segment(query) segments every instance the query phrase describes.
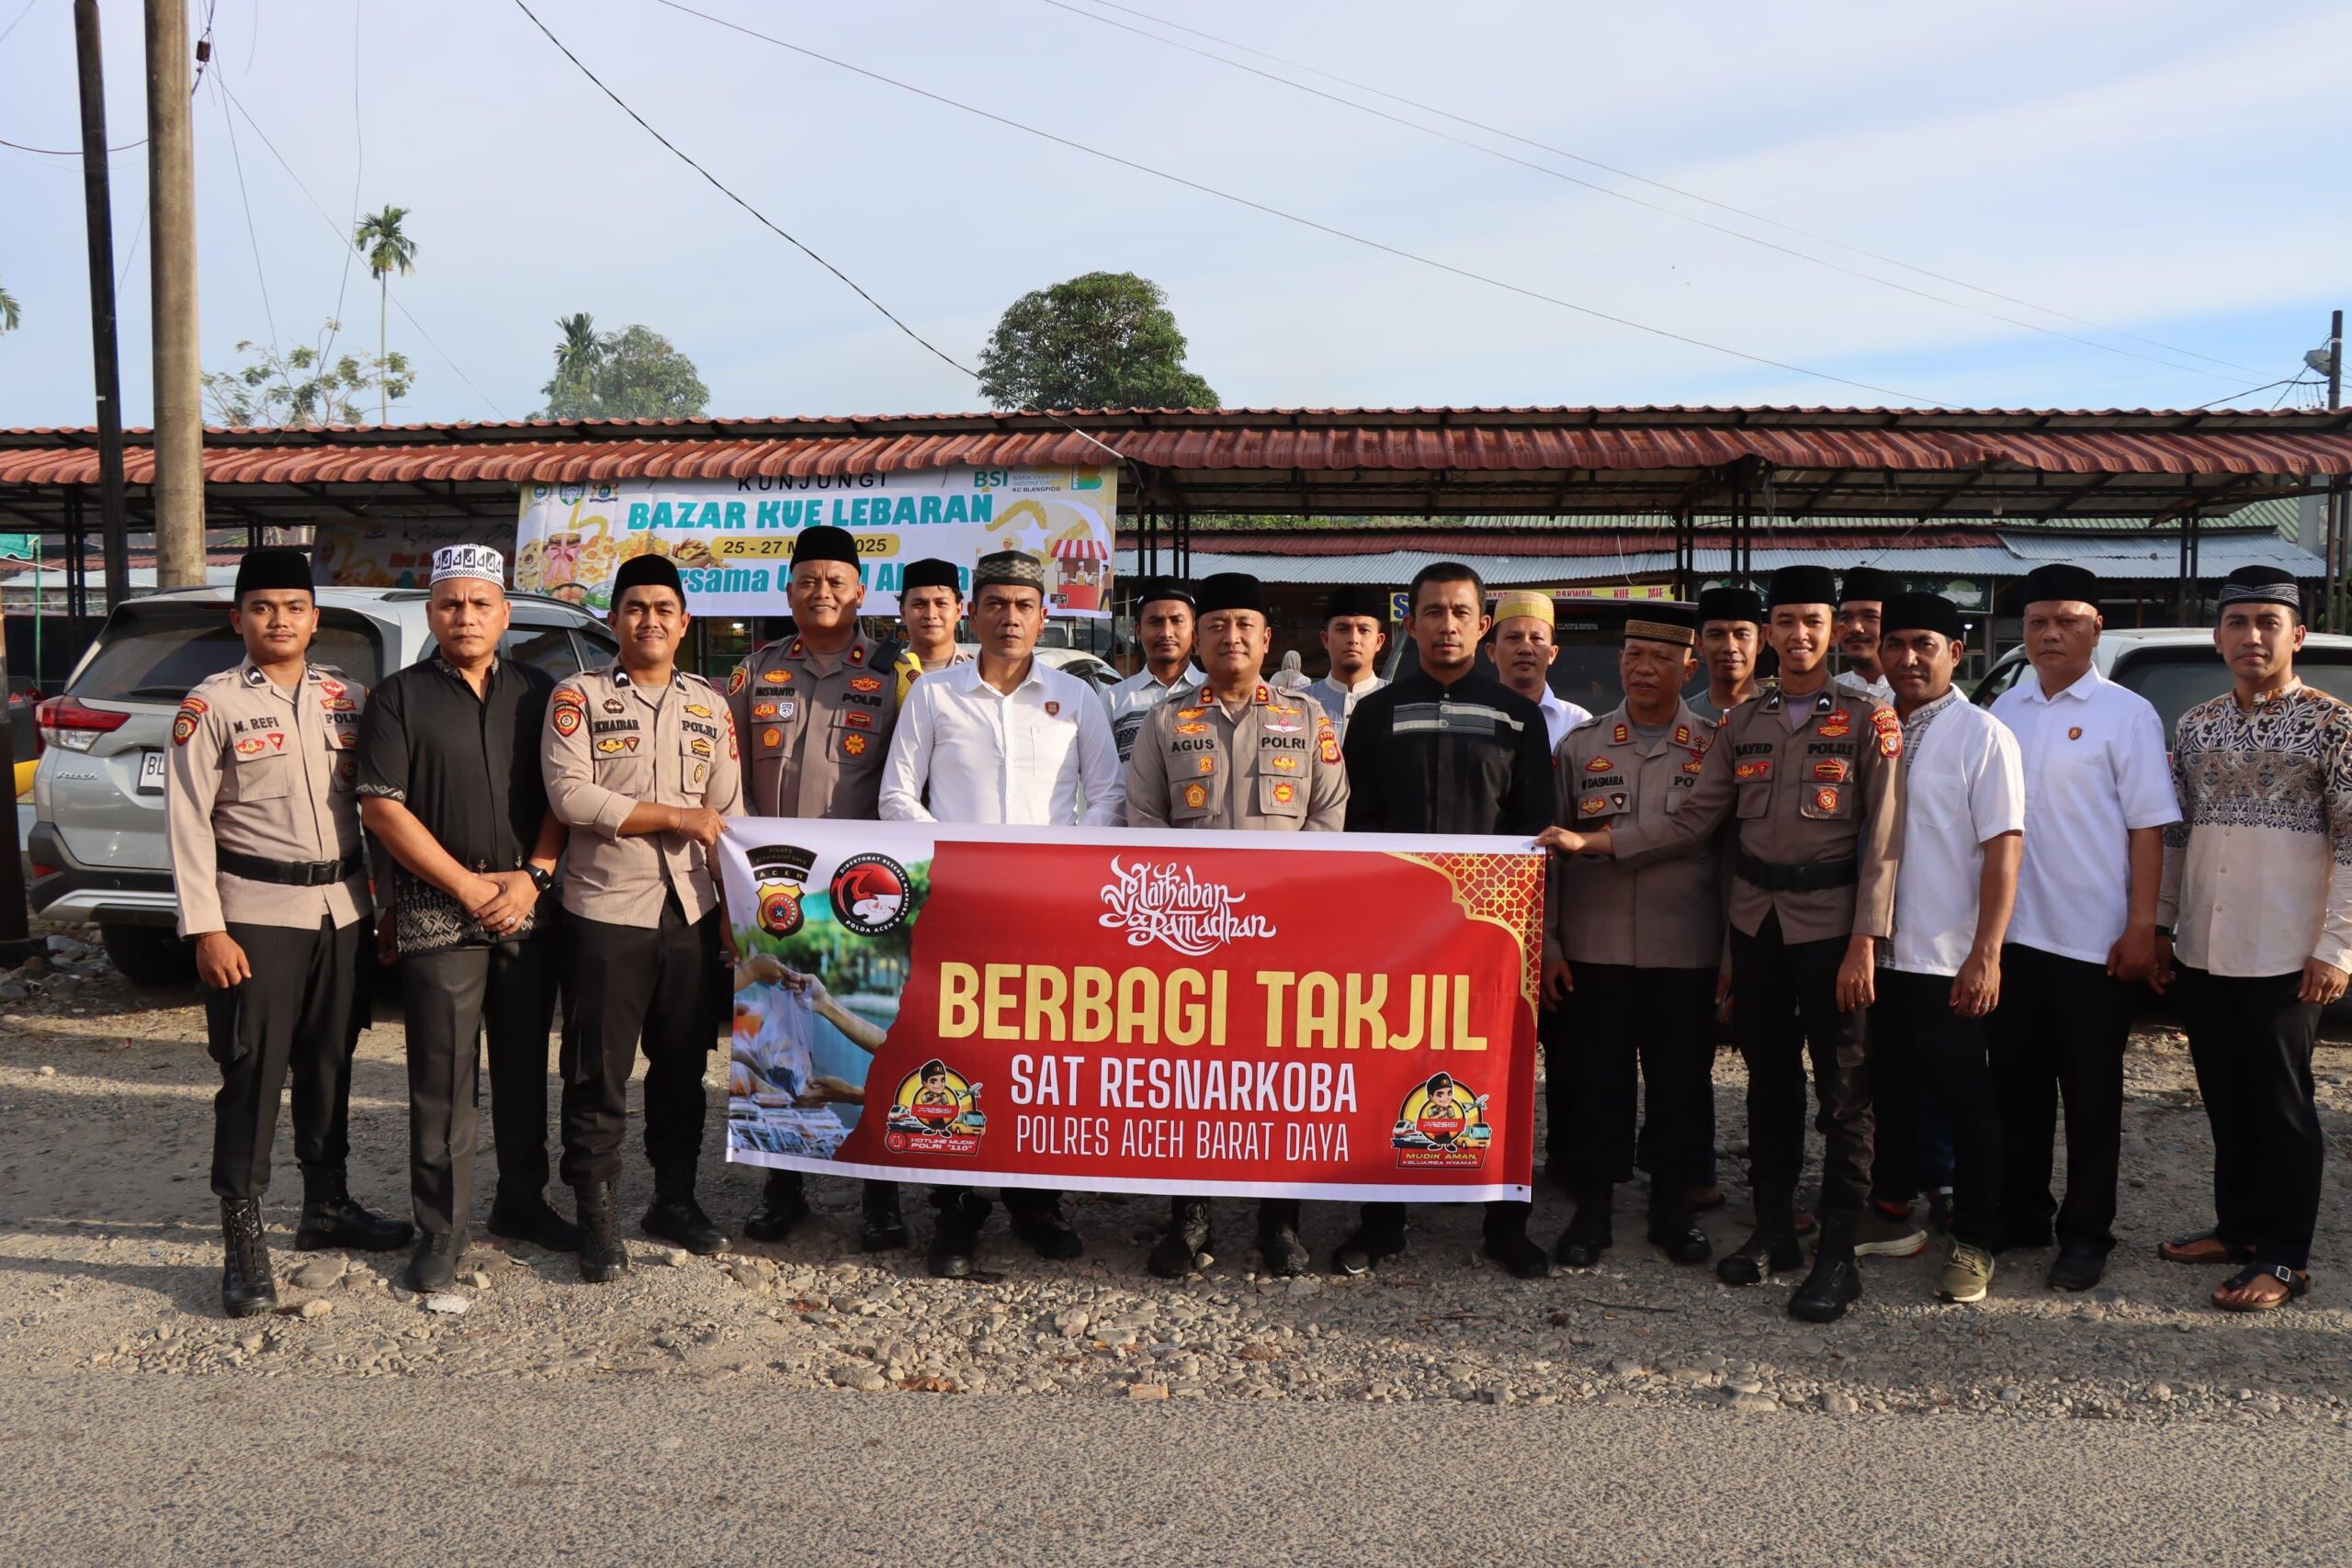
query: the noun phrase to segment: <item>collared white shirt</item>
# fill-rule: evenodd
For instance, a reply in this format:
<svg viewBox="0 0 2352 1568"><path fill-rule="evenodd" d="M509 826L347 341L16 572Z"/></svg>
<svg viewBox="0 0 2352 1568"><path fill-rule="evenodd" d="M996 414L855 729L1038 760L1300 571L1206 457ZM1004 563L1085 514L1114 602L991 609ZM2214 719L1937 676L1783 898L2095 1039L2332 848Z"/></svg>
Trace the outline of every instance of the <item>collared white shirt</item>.
<svg viewBox="0 0 2352 1568"><path fill-rule="evenodd" d="M1188 661L1173 682L1161 683L1148 667L1114 686L1105 694L1118 759L1123 762L1131 755L1135 740L1151 712L1170 694L1198 689L1204 676Z"/></svg>
<svg viewBox="0 0 2352 1568"><path fill-rule="evenodd" d="M1124 781L1108 719L1092 688L1078 678L1034 659L1027 678L1009 695L982 681L978 660L927 674L910 688L893 733L878 801L882 819L1038 826L1114 826L1124 813Z"/></svg>
<svg viewBox="0 0 2352 1568"><path fill-rule="evenodd" d="M1546 685L1537 702L1547 725L1549 749L1555 751L1569 732L1579 725L1590 722L1593 716L1588 710L1557 695Z"/></svg>
<svg viewBox="0 0 2352 1568"><path fill-rule="evenodd" d="M1902 864L1896 883L1894 931L1885 951L1888 967L1909 973L1955 976L1969 954L1976 931L1984 845L2002 834L2021 831L2025 825L2025 783L2017 738L1988 711L1971 705L1953 690L1904 720Z"/></svg>
<svg viewBox="0 0 2352 1568"><path fill-rule="evenodd" d="M1875 682L1866 681L1855 671L1849 670L1841 671L1833 678L1833 683L1891 706L1894 705L1894 696L1891 683L1883 677Z"/></svg>
<svg viewBox="0 0 2352 1568"><path fill-rule="evenodd" d="M1317 680L1307 687L1307 694L1315 699L1332 721L1340 739L1344 742L1347 723L1358 703L1387 684L1386 681L1376 675L1367 673L1353 685L1342 687L1331 674Z"/></svg>
<svg viewBox="0 0 2352 1568"><path fill-rule="evenodd" d="M2129 831L2174 824L2180 816L2170 775L2163 722L2147 700L2103 677L2095 667L2054 697L2045 696L2033 671L1996 698L1990 711L2018 739L2026 784L2026 825L2018 886L2008 941L2102 966L2127 923L2130 887Z"/></svg>

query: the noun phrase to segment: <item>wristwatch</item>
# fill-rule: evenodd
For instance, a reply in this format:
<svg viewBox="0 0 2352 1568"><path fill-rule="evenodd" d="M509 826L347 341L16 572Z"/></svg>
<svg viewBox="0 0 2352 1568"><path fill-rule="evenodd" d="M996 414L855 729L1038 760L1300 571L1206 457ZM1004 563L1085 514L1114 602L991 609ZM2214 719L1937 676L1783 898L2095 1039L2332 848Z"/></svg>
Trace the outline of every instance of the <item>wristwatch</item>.
<svg viewBox="0 0 2352 1568"><path fill-rule="evenodd" d="M544 894L549 891L554 882L553 873L533 864L526 864L524 869L539 893Z"/></svg>

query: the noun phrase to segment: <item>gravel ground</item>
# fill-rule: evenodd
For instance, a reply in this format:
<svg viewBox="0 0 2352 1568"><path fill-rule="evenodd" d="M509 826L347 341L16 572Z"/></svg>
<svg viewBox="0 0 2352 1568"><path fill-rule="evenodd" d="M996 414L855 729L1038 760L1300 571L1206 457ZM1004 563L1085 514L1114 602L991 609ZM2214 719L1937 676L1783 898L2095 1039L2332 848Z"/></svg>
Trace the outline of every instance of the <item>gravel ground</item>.
<svg viewBox="0 0 2352 1568"><path fill-rule="evenodd" d="M1844 1323L1820 1329L1785 1316L1786 1288L1730 1291L1704 1269L1676 1269L1641 1243L1634 1189L1620 1190L1619 1243L1600 1268L1519 1282L1477 1258L1476 1208L1419 1208L1409 1255L1361 1280L1259 1279L1245 1244L1182 1283L1152 1281L1141 1267L1164 1201L1085 1193L1069 1200L1090 1256L1071 1265L1035 1259L994 1220L983 1245L984 1275L960 1283L928 1280L917 1254L856 1255L854 1186L813 1181L818 1218L787 1243L701 1260L633 1236L634 1272L618 1285L582 1286L568 1258L479 1239L454 1295L424 1303L393 1285L402 1257L288 1251L300 1184L284 1131L268 1204L284 1310L235 1324L217 1315L217 1210L205 1184L213 1070L202 1049L202 1013L183 996L135 990L70 941L51 964L0 979L0 1376L472 1380L547 1383L650 1376L794 1390L1175 1401L1460 1402L1732 1413L1967 1415L1984 1419L2352 1427L2352 1314L2332 1267L2344 1255L2352 1160L2330 1165L2312 1296L2281 1313L2241 1319L2205 1303L2219 1273L2160 1264L2155 1240L2206 1223L2210 1149L2183 1040L2167 1026L2143 1030L2129 1055L2120 1245L2102 1289L2076 1298L2043 1287L2047 1252L2009 1258L1982 1306L1939 1306L1930 1295L1941 1242L1912 1260L1865 1260L1866 1297ZM371 1207L404 1209L405 1124L401 1029L390 1012L364 1037L355 1076L353 1188ZM2319 1060L2323 1116L2338 1156L2347 1147L2352 1055L2331 1043ZM761 1173L706 1159L702 1197L725 1224L755 1202ZM1722 1138L1734 1147L1744 1134L1737 1060L1725 1054L1716 1068ZM1705 1223L1720 1251L1745 1234L1743 1189ZM1309 1205L1310 1240L1323 1255L1351 1221L1344 1209ZM1534 1228L1548 1239L1566 1222L1565 1201L1540 1190ZM1248 1243L1246 1206L1218 1205L1220 1235ZM641 1160L627 1179L625 1203L647 1195ZM494 1168L485 1149L476 1192L486 1210Z"/></svg>

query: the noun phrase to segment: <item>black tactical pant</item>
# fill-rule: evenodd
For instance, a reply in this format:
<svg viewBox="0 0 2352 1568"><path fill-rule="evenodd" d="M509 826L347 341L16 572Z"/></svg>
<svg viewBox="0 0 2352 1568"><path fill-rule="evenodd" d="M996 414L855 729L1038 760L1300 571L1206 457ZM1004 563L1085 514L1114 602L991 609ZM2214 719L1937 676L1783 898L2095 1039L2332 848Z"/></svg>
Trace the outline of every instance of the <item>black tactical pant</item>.
<svg viewBox="0 0 2352 1568"><path fill-rule="evenodd" d="M2216 1230L2231 1245L2254 1247L2254 1260L2261 1266L2307 1269L2322 1192L2324 1142L2313 1099L2312 1057L2321 1008L2298 1000L2301 972L2262 977L2219 976L2181 964L2177 981L2187 1014L2191 1055L2213 1135Z"/></svg>
<svg viewBox="0 0 2352 1568"><path fill-rule="evenodd" d="M547 1124L548 1033L555 998L555 936L538 935L492 944L472 944L402 958L410 1109L411 1188L418 1230L439 1235L465 1224L469 1210L477 1142L481 1036L487 1027L493 1131L500 1187L519 1196L538 1194L548 1182Z"/></svg>
<svg viewBox="0 0 2352 1568"><path fill-rule="evenodd" d="M560 928L565 1019L560 1058L561 1078L562 1179L571 1186L616 1180L619 1175L627 1088L641 1042L648 1065L644 1092L644 1144L659 1192L679 1196L692 1192L706 1115L703 1077L707 1054L713 1047L729 975L718 964L718 910L689 923L673 894L653 926L617 925L567 913Z"/></svg>
<svg viewBox="0 0 2352 1568"><path fill-rule="evenodd" d="M1990 1020L1961 1017L1950 1005L1953 977L1880 968L1876 977L1876 1000L1870 1011L1870 1066L1876 1115L1873 1198L1906 1205L1916 1196L1926 1139L1922 1103L1939 1105L1948 1115L1953 1153L1951 1234L1961 1241L1990 1250L2000 1245L2004 1134L1989 1064Z"/></svg>
<svg viewBox="0 0 2352 1568"><path fill-rule="evenodd" d="M279 1098L291 1072L295 1156L305 1171L339 1171L346 1161L348 1096L352 1058L362 1017L357 1015L367 921L356 920L339 930L324 919L313 929L228 922L225 932L245 952L252 976L231 988L209 992L206 1004L209 1054L221 1069L222 1083L215 1100L212 1190L224 1199L259 1198L266 1190Z"/></svg>
<svg viewBox="0 0 2352 1568"><path fill-rule="evenodd" d="M1849 943L1844 936L1794 943L1784 940L1776 911L1769 913L1754 935L1730 931L1735 997L1734 1036L1750 1072L1747 1101L1752 1184L1758 1190L1795 1189L1804 1163L1804 1075L1809 1053L1826 1139L1822 1204L1826 1212L1859 1213L1869 1195L1875 1124L1866 1062L1867 1011L1841 1011L1837 1005L1836 979ZM1787 1023L1792 1010L1800 1027L1792 1031Z"/></svg>
<svg viewBox="0 0 2352 1568"><path fill-rule="evenodd" d="M1568 1082L1573 1111L1564 1150L1572 1191L1610 1187L1635 1165L1672 1186L1689 1182L1713 1123L1702 1131L1694 1118L1693 1081L1704 1079L1713 1052L1714 970L1640 968L1610 964L1575 964L1563 1039L1546 1045L1547 1078ZM1636 1140L1637 1072L1646 1115ZM1560 1160L1562 1145L1555 1144L1553 1158Z"/></svg>
<svg viewBox="0 0 2352 1568"><path fill-rule="evenodd" d="M2003 991L1993 1022L1992 1065L2003 1130L2005 1169L2001 1191L2006 1242L2042 1244L2054 1227L2059 1237L2085 1242L2103 1251L2113 1248L2120 1161L2123 1055L2129 1031L2131 989L2097 964L2014 942L2003 948ZM2062 1095L2065 1111L2066 1193L2062 1206L2051 1195L2053 1143Z"/></svg>

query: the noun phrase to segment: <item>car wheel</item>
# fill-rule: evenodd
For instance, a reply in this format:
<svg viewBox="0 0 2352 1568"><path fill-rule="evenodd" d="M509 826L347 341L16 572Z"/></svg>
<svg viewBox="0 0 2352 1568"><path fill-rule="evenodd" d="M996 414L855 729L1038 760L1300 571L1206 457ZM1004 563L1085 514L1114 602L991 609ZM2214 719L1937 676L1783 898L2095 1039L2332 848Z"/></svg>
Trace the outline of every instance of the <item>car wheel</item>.
<svg viewBox="0 0 2352 1568"><path fill-rule="evenodd" d="M193 983L196 976L193 947L168 928L106 923L99 928L102 944L113 966L133 984L153 987L184 987Z"/></svg>

